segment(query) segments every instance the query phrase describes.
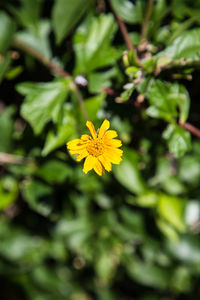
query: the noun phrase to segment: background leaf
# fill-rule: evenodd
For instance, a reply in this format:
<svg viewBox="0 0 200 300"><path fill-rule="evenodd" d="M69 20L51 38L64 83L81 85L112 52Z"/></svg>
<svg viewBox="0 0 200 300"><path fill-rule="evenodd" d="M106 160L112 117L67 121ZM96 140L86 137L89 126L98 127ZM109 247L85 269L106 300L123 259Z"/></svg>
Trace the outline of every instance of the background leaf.
<svg viewBox="0 0 200 300"><path fill-rule="evenodd" d="M90 3L90 1L84 0L77 0L73 2L62 0L56 0L52 11L52 17L55 34L57 43L60 44L67 35L79 21L87 9ZM67 16L66 14L67 11Z"/></svg>
<svg viewBox="0 0 200 300"><path fill-rule="evenodd" d="M132 151L127 149L125 149L122 163L118 166L114 168L114 174L119 182L123 185L130 191L134 193L139 194L143 192L145 188L145 185L142 178L138 168L137 155L132 149Z"/></svg>
<svg viewBox="0 0 200 300"><path fill-rule="evenodd" d="M9 47L11 43L13 36L14 33L16 28L15 29L15 25L14 21L5 13L6 12L0 11L0 26L1 30L0 41L0 53L3 54L4 54Z"/></svg>
<svg viewBox="0 0 200 300"><path fill-rule="evenodd" d="M30 206L32 209L36 211L42 215L47 216L51 213L52 209L49 198L47 202L48 195L49 197L52 193L52 189L50 186L46 185L39 181L29 181L31 182L27 182L23 189L23 194L24 198ZM42 198L46 200L47 201L42 202L41 199Z"/></svg>
<svg viewBox="0 0 200 300"><path fill-rule="evenodd" d="M81 25L78 29L74 37L74 45L76 56L76 63L75 74L83 73L87 74L94 70L104 67L109 66L114 64L116 59L119 55L119 51L110 45L111 41L116 30L116 25L113 17L110 13L106 15L101 15L97 18L88 18L86 22Z"/></svg>
<svg viewBox="0 0 200 300"><path fill-rule="evenodd" d="M172 84L164 82L158 80L153 82L149 89L147 93L148 99L151 106L147 110L147 114L151 116L151 117L162 118L169 122L173 122L173 118L177 117L178 112L177 111L177 105L180 110L180 115L179 117L181 122L185 122L188 116L189 111L190 99L187 91L184 86L180 85L177 83Z"/></svg>
<svg viewBox="0 0 200 300"><path fill-rule="evenodd" d="M127 0L111 0L111 4L115 12L125 21L132 24L139 23L142 21L143 15L143 5L142 1L137 1L135 5L131 2Z"/></svg>
<svg viewBox="0 0 200 300"><path fill-rule="evenodd" d="M175 197L164 195L160 195L157 208L160 215L163 218L168 222L173 225L176 229L180 231L184 231L185 229L183 218L184 210L184 201Z"/></svg>
<svg viewBox="0 0 200 300"><path fill-rule="evenodd" d="M6 152L6 151L10 152L12 147L12 139L14 131L14 122L12 117L14 113L14 108L10 106L10 107L0 112L0 129L1 127L0 136L0 141L1 139L0 146L0 152Z"/></svg>
<svg viewBox="0 0 200 300"><path fill-rule="evenodd" d="M191 150L191 137L189 132L178 126L175 127L171 125L169 125L169 126L163 134L165 139L167 140L169 148L169 151L174 154L175 157L180 157L186 152Z"/></svg>
<svg viewBox="0 0 200 300"><path fill-rule="evenodd" d="M28 46L36 50L45 57L48 58L50 58L52 56L48 38L50 31L50 24L48 20L44 20L37 24L38 28L36 33L29 30L25 30L17 33L16 35L15 33L15 38L17 39L17 43L21 43L20 42L27 44L27 46Z"/></svg>
<svg viewBox="0 0 200 300"><path fill-rule="evenodd" d="M17 91L26 96L26 99L21 109L21 113L24 118L29 121L33 128L36 134L40 134L47 122L51 120L55 122L59 119L59 115L60 115L63 102L65 101L69 92L69 80L58 80L54 82L37 84L31 83L24 83L17 86Z"/></svg>
<svg viewBox="0 0 200 300"><path fill-rule="evenodd" d="M165 49L163 53L168 56L172 58L180 59L181 58L189 58L194 59L198 57L198 54L200 50L200 37L199 39L200 33L200 28L196 28L191 30L186 31L183 33L173 41L171 45Z"/></svg>
<svg viewBox="0 0 200 300"><path fill-rule="evenodd" d="M17 183L14 178L7 176L8 177L4 177L0 182L0 211L7 208L13 203L14 203L18 196L18 187Z"/></svg>

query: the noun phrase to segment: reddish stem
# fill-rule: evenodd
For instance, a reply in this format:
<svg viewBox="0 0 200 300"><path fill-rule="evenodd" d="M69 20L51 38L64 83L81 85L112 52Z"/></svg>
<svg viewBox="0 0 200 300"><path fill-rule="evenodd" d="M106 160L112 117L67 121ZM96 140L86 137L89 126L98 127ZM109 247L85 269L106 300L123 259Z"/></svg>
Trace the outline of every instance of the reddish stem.
<svg viewBox="0 0 200 300"><path fill-rule="evenodd" d="M187 122L180 124L180 126L189 131L194 135L198 137L199 139L200 137L200 130L189 123Z"/></svg>

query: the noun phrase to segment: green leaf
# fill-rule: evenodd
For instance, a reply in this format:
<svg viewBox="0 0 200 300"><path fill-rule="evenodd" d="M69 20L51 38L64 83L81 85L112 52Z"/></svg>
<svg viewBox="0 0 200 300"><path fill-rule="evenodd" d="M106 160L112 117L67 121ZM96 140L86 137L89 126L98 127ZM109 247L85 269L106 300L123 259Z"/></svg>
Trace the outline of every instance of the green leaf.
<svg viewBox="0 0 200 300"><path fill-rule="evenodd" d="M167 287L170 276L170 275L167 271L160 267L154 264L146 262L146 263L137 259L138 260L129 261L126 266L127 269L131 277L137 282L144 285L144 286L148 286L160 289L164 289Z"/></svg>
<svg viewBox="0 0 200 300"><path fill-rule="evenodd" d="M17 199L18 195L18 185L15 179L11 177L7 176L8 177L4 177L0 182L0 211L8 207Z"/></svg>
<svg viewBox="0 0 200 300"><path fill-rule="evenodd" d="M163 30L166 32L160 33L162 32L158 32L164 28L162 27L160 27L165 16L169 13L169 9L167 5L167 0L158 0L154 3L151 15L151 21L148 26L148 33L147 35L148 39L152 38L157 41L159 40L158 37L159 34L160 36L164 34L164 36L167 32L167 30ZM164 43L166 42L164 39L160 38ZM168 31L169 33L169 28Z"/></svg>
<svg viewBox="0 0 200 300"><path fill-rule="evenodd" d="M182 184L182 182L175 176L171 176L163 182L162 183L162 188L168 193L172 195L178 195L184 193L186 190L184 184Z"/></svg>
<svg viewBox="0 0 200 300"><path fill-rule="evenodd" d="M178 243L173 243L169 242L168 245L167 245L170 252L176 259L180 260L185 263L192 264L195 266L200 266L200 254L199 250L200 246L199 240L197 236L183 236L179 241Z"/></svg>
<svg viewBox="0 0 200 300"><path fill-rule="evenodd" d="M186 292L190 292L192 287L192 279L190 274L190 270L187 267L183 266L179 266L178 268L174 270L174 273L172 279L172 285L175 291L179 293L183 293L183 291Z"/></svg>
<svg viewBox="0 0 200 300"><path fill-rule="evenodd" d="M60 0L56 0L53 7L52 14L52 18L54 30L56 37L56 41L59 45L67 35L79 21L88 8L90 1L88 0L78 0L71 2L72 1Z"/></svg>
<svg viewBox="0 0 200 300"><path fill-rule="evenodd" d="M177 126L169 125L165 131L164 130L163 136L167 141L170 153L171 152L176 158L180 157L186 152L190 151L191 149L191 136L189 132L182 128L183 127Z"/></svg>
<svg viewBox="0 0 200 300"><path fill-rule="evenodd" d="M68 239L68 246L73 249L77 251L79 253L81 253L85 243L90 235L92 234L93 230L92 226L91 228L91 223L88 218L84 217L75 218L73 219L66 216L65 217L60 219L56 226L55 233L55 235L59 237L63 237Z"/></svg>
<svg viewBox="0 0 200 300"><path fill-rule="evenodd" d="M65 145L68 140L77 137L77 133L76 128L77 122L74 117L73 115L73 111L71 110L74 108L67 104L65 104L63 108L63 114L61 122L58 124L56 132L52 130L49 131L47 135L44 147L42 151L42 155L45 156L47 155L54 150L60 147Z"/></svg>
<svg viewBox="0 0 200 300"><path fill-rule="evenodd" d="M136 1L136 4L134 4L130 1L126 0L111 0L111 3L112 7L116 13L118 15L125 21L128 23L132 24L139 23L142 21L143 17L143 5L142 1Z"/></svg>
<svg viewBox="0 0 200 300"><path fill-rule="evenodd" d="M21 42L22 43L36 50L37 51L46 58L50 59L52 55L49 41L48 36L50 32L51 27L50 26L50 22L47 20L43 20L38 23L38 28L37 33L32 32L28 30L21 31L15 34L16 44Z"/></svg>
<svg viewBox="0 0 200 300"><path fill-rule="evenodd" d="M152 83L152 84L147 93L148 99L151 106L147 112L150 116L162 117L166 119L168 121L172 119L172 117L177 115L177 112L175 106L174 100L170 96L170 89L171 85L169 83L160 81L161 80L157 80Z"/></svg>
<svg viewBox="0 0 200 300"><path fill-rule="evenodd" d="M200 46L200 31L199 27L194 29L190 30L184 32L175 39L170 46L165 49L161 54L165 54L170 57L176 59L187 58L194 59L199 58Z"/></svg>
<svg viewBox="0 0 200 300"><path fill-rule="evenodd" d="M18 66L14 67L7 72L6 73L5 77L6 77L7 80L12 80L19 76L23 71L23 67L21 66Z"/></svg>
<svg viewBox="0 0 200 300"><path fill-rule="evenodd" d="M113 171L115 176L120 183L130 191L134 193L138 194L142 193L145 189L145 184L141 176L140 172L138 168L138 160L137 155L133 150L127 149L123 149L124 153L122 158L122 162L118 165L113 168Z"/></svg>
<svg viewBox="0 0 200 300"><path fill-rule="evenodd" d="M158 194L154 191L146 191L140 195L136 198L136 204L142 207L153 207L157 204L158 198Z"/></svg>
<svg viewBox="0 0 200 300"><path fill-rule="evenodd" d="M110 45L114 34L116 30L116 24L112 15L111 14L103 15L103 14L98 17L94 18L88 18L78 29L74 37L74 46L76 57L76 63L75 74L83 73L88 74L93 70L103 67L114 65L116 60L121 54L121 50L118 50Z"/></svg>
<svg viewBox="0 0 200 300"><path fill-rule="evenodd" d="M171 88L172 92L171 96L177 104L177 105L179 108L180 113L179 118L180 123L184 123L187 120L189 112L190 106L190 98L187 89L182 85L176 83L174 84L173 84Z"/></svg>
<svg viewBox="0 0 200 300"><path fill-rule="evenodd" d="M129 100L134 90L134 85L130 84L130 88L125 90L125 91L120 94L120 98L124 101L125 101Z"/></svg>
<svg viewBox="0 0 200 300"><path fill-rule="evenodd" d="M160 218L159 217L156 221L158 227L163 234L170 240L174 242L177 242L179 238L179 236L176 230L171 224Z"/></svg>
<svg viewBox="0 0 200 300"><path fill-rule="evenodd" d="M20 0L20 7L10 6L9 7L10 10L14 15L19 23L23 26L27 28L29 28L32 33L37 34L39 29L39 24L40 12L41 8L42 0Z"/></svg>
<svg viewBox="0 0 200 300"><path fill-rule="evenodd" d="M48 160L44 165L39 167L36 173L36 174L50 183L61 183L65 181L69 174L71 174L69 167L66 164L66 162L64 162L57 160Z"/></svg>
<svg viewBox="0 0 200 300"><path fill-rule="evenodd" d="M182 181L183 181L189 184L198 184L200 181L200 163L199 156L195 157L194 155L192 156L185 156L180 160L179 167L179 175Z"/></svg>
<svg viewBox="0 0 200 300"><path fill-rule="evenodd" d="M164 195L166 194L162 194L159 196L159 200L157 206L158 213L162 218L173 226L175 227L175 229L181 232L184 232L185 230L184 217L185 201L174 196Z"/></svg>
<svg viewBox="0 0 200 300"><path fill-rule="evenodd" d="M26 182L22 190L24 199L25 199L31 208L37 212L42 215L47 216L51 213L52 209L52 205L49 200L48 196L52 195L52 188L49 186L39 181L33 180L35 181L32 181ZM46 201L41 201L42 199Z"/></svg>
<svg viewBox="0 0 200 300"><path fill-rule="evenodd" d="M10 59L9 55L5 55L4 57L0 57L0 82L1 82L3 78L11 63L11 57Z"/></svg>
<svg viewBox="0 0 200 300"><path fill-rule="evenodd" d="M15 109L11 106L9 106L9 107L1 112L0 113L0 129L1 127L0 134L0 152L10 152L12 147L12 138L14 130L14 122L12 117L14 113Z"/></svg>
<svg viewBox="0 0 200 300"><path fill-rule="evenodd" d="M152 10L151 20L153 20L152 24L153 23L154 25L153 27L154 29L156 24L156 28L159 24L160 26L160 22L167 13L168 13L167 0L158 0L153 6L153 12Z"/></svg>
<svg viewBox="0 0 200 300"><path fill-rule="evenodd" d="M116 257L113 252L107 253L106 248L99 256L97 260L96 267L96 271L101 280L104 284L108 284L109 282L112 278L114 276L117 262Z"/></svg>
<svg viewBox="0 0 200 300"><path fill-rule="evenodd" d="M125 207L124 207L120 209L120 215L123 221L126 226L126 228L131 230L133 233L141 236L144 235L144 222L142 216L139 212L131 210Z"/></svg>
<svg viewBox="0 0 200 300"><path fill-rule="evenodd" d="M97 93L102 92L104 88L112 86L111 85L111 78L115 76L116 74L116 70L113 68L109 70L110 71L100 73L94 72L90 74L89 74L88 78L89 84L89 91L92 93Z"/></svg>
<svg viewBox="0 0 200 300"><path fill-rule="evenodd" d="M1 238L0 253L8 260L15 263L17 267L20 266L26 266L26 268L34 265L40 263L44 256L44 251L46 252L47 245L48 245L44 239L38 236L34 236L29 234L22 228L16 226L12 227L7 225L1 234Z"/></svg>
<svg viewBox="0 0 200 300"><path fill-rule="evenodd" d="M186 1L178 0L173 0L172 3L172 11L174 16L179 19L183 19L185 17L187 9L187 6Z"/></svg>
<svg viewBox="0 0 200 300"><path fill-rule="evenodd" d="M22 83L17 85L17 91L22 94L26 96L25 100L21 108L21 115L30 123L34 130L35 134L40 134L44 128L47 123L51 120L55 123L58 123L63 103L66 99L68 95L69 91L69 87L70 81L69 79L61 79L48 83Z"/></svg>
<svg viewBox="0 0 200 300"><path fill-rule="evenodd" d="M179 108L180 113L179 118L180 122L185 122L188 116L190 105L190 100L189 95L185 87L177 83L172 84L164 81L156 80L152 84L148 90L147 95L149 102L151 106L146 111L149 116L157 118L162 118L169 122L174 123L174 118L176 118L178 114L177 107Z"/></svg>
<svg viewBox="0 0 200 300"><path fill-rule="evenodd" d="M106 94L102 93L97 95L93 97L91 97L89 98L84 101L85 105L89 118L91 121L95 121L97 118L98 113L100 109L102 106L103 102L105 99L105 95ZM84 123L84 120L83 121Z"/></svg>
<svg viewBox="0 0 200 300"><path fill-rule="evenodd" d="M0 39L0 54L4 54L9 47L11 43L13 36L13 35L15 31L15 25L14 21L5 13L6 12L0 11L0 26L1 30Z"/></svg>

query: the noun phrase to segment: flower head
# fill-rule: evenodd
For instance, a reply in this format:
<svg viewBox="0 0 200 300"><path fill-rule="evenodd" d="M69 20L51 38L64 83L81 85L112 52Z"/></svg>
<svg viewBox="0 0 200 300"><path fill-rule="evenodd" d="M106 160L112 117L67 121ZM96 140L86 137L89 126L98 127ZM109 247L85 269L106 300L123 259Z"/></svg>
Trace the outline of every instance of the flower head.
<svg viewBox="0 0 200 300"><path fill-rule="evenodd" d="M109 173L111 171L112 167L111 163L118 164L122 161L121 157L123 153L122 149L118 149L122 144L120 140L114 139L117 135L116 131L112 130L108 130L110 126L110 122L105 119L100 128L96 132L93 124L91 121L87 121L86 124L92 136L86 135L88 134L83 134L80 139L75 139L67 143L67 147L69 150L70 154L79 154L76 159L77 161L81 161L84 157L85 159L83 170L84 173L88 173L93 168L98 175L102 175L106 169Z"/></svg>

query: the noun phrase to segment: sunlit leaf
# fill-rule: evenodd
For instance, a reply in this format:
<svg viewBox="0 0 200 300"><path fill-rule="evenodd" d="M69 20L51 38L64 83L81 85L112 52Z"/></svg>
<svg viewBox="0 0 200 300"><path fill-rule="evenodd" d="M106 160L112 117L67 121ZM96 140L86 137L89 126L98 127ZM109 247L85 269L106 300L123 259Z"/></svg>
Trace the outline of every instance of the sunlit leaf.
<svg viewBox="0 0 200 300"><path fill-rule="evenodd" d="M15 179L11 177L4 177L0 182L0 211L8 207L13 203L14 203L17 198L18 194L18 187L17 183Z"/></svg>
<svg viewBox="0 0 200 300"><path fill-rule="evenodd" d="M162 52L172 58L178 59L183 58L189 58L194 59L199 57L200 47L200 31L199 27L194 29L190 30L184 32L175 39L169 47L168 47Z"/></svg>

